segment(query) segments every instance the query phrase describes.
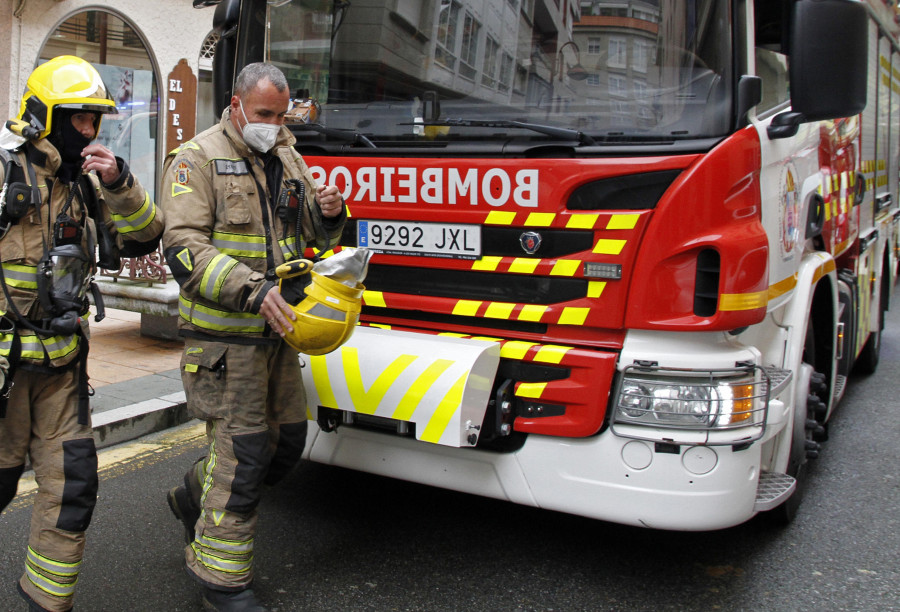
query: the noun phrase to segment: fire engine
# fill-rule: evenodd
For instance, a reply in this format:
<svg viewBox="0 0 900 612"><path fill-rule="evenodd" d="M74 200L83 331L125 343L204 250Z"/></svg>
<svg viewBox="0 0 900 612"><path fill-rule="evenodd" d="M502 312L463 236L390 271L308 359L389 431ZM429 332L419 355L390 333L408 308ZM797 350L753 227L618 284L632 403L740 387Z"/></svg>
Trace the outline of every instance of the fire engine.
<svg viewBox="0 0 900 612"><path fill-rule="evenodd" d="M613 522L669 530L710 530L741 524L762 511L784 522L796 515L810 462L816 458L851 372L872 373L878 364L881 332L897 269L900 156L900 50L892 2L847 0L195 0L195 5L215 5L213 22L220 35L213 66L216 105L226 107L236 71L251 61L273 62L287 75L293 99L287 122L317 180L340 186L350 214L342 245L372 249L359 325L348 342L328 355L302 356L311 426L305 455L314 461Z"/></svg>

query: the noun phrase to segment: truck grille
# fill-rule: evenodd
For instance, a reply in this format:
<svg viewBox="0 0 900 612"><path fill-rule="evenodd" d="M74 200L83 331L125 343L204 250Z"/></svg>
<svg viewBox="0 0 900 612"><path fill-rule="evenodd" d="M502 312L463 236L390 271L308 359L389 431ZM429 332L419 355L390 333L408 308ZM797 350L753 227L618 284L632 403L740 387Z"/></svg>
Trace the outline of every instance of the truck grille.
<svg viewBox="0 0 900 612"><path fill-rule="evenodd" d="M476 272L469 270L455 270L370 264L365 282L366 289L373 291L423 296L546 305L584 298L587 293L587 281L581 279L549 277L514 274Z"/></svg>

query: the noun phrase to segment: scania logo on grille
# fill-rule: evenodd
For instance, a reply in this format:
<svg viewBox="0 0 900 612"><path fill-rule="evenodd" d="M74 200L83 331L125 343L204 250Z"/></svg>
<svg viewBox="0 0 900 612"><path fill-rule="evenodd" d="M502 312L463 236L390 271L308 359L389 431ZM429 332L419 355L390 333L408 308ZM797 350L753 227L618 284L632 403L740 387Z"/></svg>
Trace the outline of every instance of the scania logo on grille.
<svg viewBox="0 0 900 612"><path fill-rule="evenodd" d="M539 233L530 231L528 232L524 232L519 236L520 243L523 249L527 254L532 255L538 251L542 242L542 237Z"/></svg>

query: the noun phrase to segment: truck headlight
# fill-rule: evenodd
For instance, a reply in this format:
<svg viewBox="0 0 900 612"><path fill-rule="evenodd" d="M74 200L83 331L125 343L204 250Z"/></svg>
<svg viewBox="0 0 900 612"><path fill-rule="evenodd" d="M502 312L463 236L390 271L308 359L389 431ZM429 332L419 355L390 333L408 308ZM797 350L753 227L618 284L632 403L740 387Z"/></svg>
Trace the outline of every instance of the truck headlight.
<svg viewBox="0 0 900 612"><path fill-rule="evenodd" d="M756 425L764 423L768 383L753 367L719 371L694 371L631 366L625 369L615 401L614 423L660 428L667 427L682 429L726 429Z"/></svg>

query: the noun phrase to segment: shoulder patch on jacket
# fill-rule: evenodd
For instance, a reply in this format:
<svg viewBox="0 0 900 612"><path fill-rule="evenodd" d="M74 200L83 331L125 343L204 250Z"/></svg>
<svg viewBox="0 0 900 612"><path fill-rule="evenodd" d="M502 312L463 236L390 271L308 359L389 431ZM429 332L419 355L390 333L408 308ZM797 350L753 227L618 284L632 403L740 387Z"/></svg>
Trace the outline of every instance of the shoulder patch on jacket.
<svg viewBox="0 0 900 612"><path fill-rule="evenodd" d="M177 246L173 246L168 248L164 251L164 255L172 273L179 285L181 285L189 279L190 275L194 268L194 258L192 253L187 247Z"/></svg>
<svg viewBox="0 0 900 612"><path fill-rule="evenodd" d="M182 160L175 169L174 174L175 182L181 185L185 185L189 182L191 170L189 165Z"/></svg>
<svg viewBox="0 0 900 612"><path fill-rule="evenodd" d="M173 198L187 193L192 193L193 191L192 189L184 185L182 185L176 182L172 182L172 192L171 194Z"/></svg>
<svg viewBox="0 0 900 612"><path fill-rule="evenodd" d="M215 159L215 163L216 173L219 175L244 175L249 174L248 166L244 160L219 159Z"/></svg>

